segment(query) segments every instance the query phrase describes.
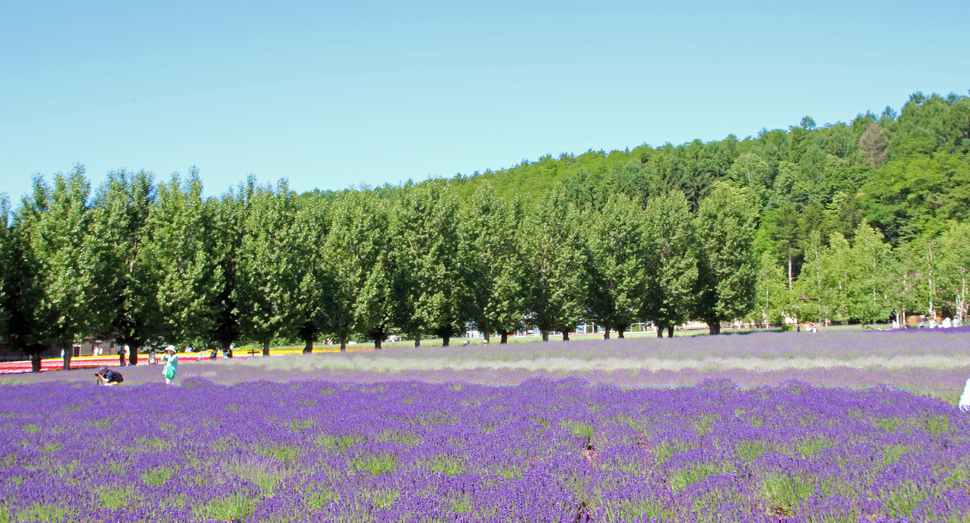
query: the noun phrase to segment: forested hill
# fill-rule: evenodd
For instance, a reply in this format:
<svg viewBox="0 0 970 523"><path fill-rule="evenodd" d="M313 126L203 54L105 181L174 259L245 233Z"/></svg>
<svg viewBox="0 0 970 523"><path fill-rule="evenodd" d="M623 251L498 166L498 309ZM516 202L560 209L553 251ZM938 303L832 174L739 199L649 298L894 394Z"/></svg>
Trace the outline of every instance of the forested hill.
<svg viewBox="0 0 970 523"><path fill-rule="evenodd" d="M694 207L717 180L748 188L757 195L763 234L769 232L765 225L792 229L774 232L796 238L805 231L819 230L823 239L838 231L851 240L854 229L864 219L881 231L894 247L923 235L935 235L945 228L948 220L966 221L970 208L970 97L915 93L898 113L888 107L879 115L868 112L856 116L850 123L837 122L819 127L809 116L790 129L762 130L757 136L739 139L733 135L719 141L703 142L699 140L680 145L643 146L621 151L589 151L578 155L563 153L557 159L549 155L502 170L456 176L448 180L459 196L467 201L486 180L501 195L531 196L543 194L560 183L566 185L571 199L578 207L602 206L611 193L624 193L644 204L653 195L676 189L684 192ZM387 185L371 190L392 198L400 187ZM315 192L332 198L336 193Z"/></svg>
<svg viewBox="0 0 970 523"><path fill-rule="evenodd" d="M547 156L506 169L468 176L458 175L450 180L463 197L468 197L486 180L501 194L538 194L563 182L578 205L601 206L611 193L620 192L645 202L651 195L678 188L696 205L717 179L749 188L758 195L764 224L776 222L779 216L803 215L805 230L822 229L824 239L832 232L841 232L849 237L863 217L880 230L894 246L925 233L935 234L945 227L946 220L966 221L970 207L970 97L952 94L948 96L915 94L907 101L899 113L889 108L878 115L868 112L856 116L852 121L819 126L809 117L787 130L762 130L757 136L740 139L732 135L720 141L704 142L697 140L682 145L642 146L627 151L590 151L577 155L563 153L557 158Z"/></svg>

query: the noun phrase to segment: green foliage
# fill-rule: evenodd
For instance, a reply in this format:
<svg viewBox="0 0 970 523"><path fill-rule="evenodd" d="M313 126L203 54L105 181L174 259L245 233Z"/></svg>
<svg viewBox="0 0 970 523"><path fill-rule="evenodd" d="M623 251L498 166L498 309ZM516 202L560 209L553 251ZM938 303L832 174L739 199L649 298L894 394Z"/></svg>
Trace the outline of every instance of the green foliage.
<svg viewBox="0 0 970 523"><path fill-rule="evenodd" d="M498 171L401 185L293 194L284 182L260 187L253 177L218 198L204 198L197 170L156 185L150 172L112 171L92 201L83 166L53 177L50 185L39 176L12 214L5 197L0 199L0 332L7 347L35 356L53 345L68 347L85 336L110 336L130 346L173 343L200 346L303 341L308 351L319 336L382 341L393 333L449 339L469 327L506 336L526 327L567 332L582 318L622 332L632 322L645 320L668 328L690 318L704 320L716 333L721 322L744 318L777 324L784 317L804 321L878 321L915 312L966 319L970 236L970 97L913 94L900 111L860 114L850 122L818 125L809 116L787 129L763 130L753 137L636 147L631 150L547 156Z"/></svg>
<svg viewBox="0 0 970 523"><path fill-rule="evenodd" d="M586 261L584 245L580 232L579 213L567 203L564 187L559 186L547 194L524 218L519 237L521 251L526 264L524 278L526 321L540 330L545 341L549 334L553 330L568 331L574 329L582 312L584 297L583 293ZM631 264L631 270L638 271L639 267Z"/></svg>
<svg viewBox="0 0 970 523"><path fill-rule="evenodd" d="M419 340L422 333L433 333L445 339L463 333L465 321L463 310L464 283L459 270L458 203L448 185L439 181L422 185L406 187L391 212L390 236L393 241L395 310L396 323L401 330Z"/></svg>
<svg viewBox="0 0 970 523"><path fill-rule="evenodd" d="M686 197L681 192L671 192L649 200L644 215L643 247L646 290L641 307L641 317L658 325L658 334L662 334L662 330L684 323L692 298L698 276L698 262L697 241Z"/></svg>
<svg viewBox="0 0 970 523"><path fill-rule="evenodd" d="M370 192L348 192L335 200L332 209L329 233L323 246L324 262L332 279L328 289L330 297L323 308L325 319L323 330L336 336L341 341L341 349L345 349L349 336L355 332L367 332L388 325L393 311L390 303L392 269L387 251L387 239L388 219L386 205Z"/></svg>
<svg viewBox="0 0 970 523"><path fill-rule="evenodd" d="M476 328L487 336L494 332L509 334L516 331L522 323L522 312L525 307L525 299L520 290L525 276L523 254L519 248L518 235L520 216L518 201L506 198L499 198L489 183L485 182L471 198L471 203L463 211L459 227L459 255L466 283L464 288L469 320Z"/></svg>
<svg viewBox="0 0 970 523"><path fill-rule="evenodd" d="M25 209L25 215L31 214L30 220L23 223L30 242L29 248L37 265L37 273L43 292L39 305L33 312L35 321L46 328L46 338L40 343L55 344L64 348L65 369L69 367L73 343L80 342L83 335L100 330L98 308L90 299L98 295L97 276L103 268L97 255L104 240L91 234L92 215L89 211L90 186L84 175L84 168L78 166L68 175L56 174L52 187L47 187L39 177L34 179L34 201L23 205L42 212L34 214Z"/></svg>
<svg viewBox="0 0 970 523"><path fill-rule="evenodd" d="M300 284L308 267L301 255L296 218L297 213L295 195L290 192L284 181L276 187L257 187L248 200L249 212L242 218L242 238L235 257L237 276L232 295L238 314L241 334L246 338L259 342L266 349L276 337L291 339L302 325L294 312L298 309Z"/></svg>
<svg viewBox="0 0 970 523"><path fill-rule="evenodd" d="M712 334L718 334L722 321L743 317L754 308L757 273L757 261L754 255L753 242L755 228L756 212L748 204L745 189L737 189L725 184L718 184L709 196L701 202L694 224L700 248L698 286L694 310L695 317L704 321L709 325Z"/></svg>
<svg viewBox="0 0 970 523"><path fill-rule="evenodd" d="M591 253L589 266L590 286L588 301L588 318L607 328L605 337L609 337L609 329L617 330L620 337L640 315L647 286L647 256L644 239L643 214L637 205L624 195L614 195L604 206L600 213L587 213L587 239Z"/></svg>
<svg viewBox="0 0 970 523"><path fill-rule="evenodd" d="M143 171L134 174L121 170L109 172L107 181L99 190L93 208L92 237L102 240L96 244L97 249L98 270L95 276L100 294L98 298L100 318L97 324L102 327L101 337L115 337L121 343L137 349L158 336L159 310L153 297L158 293L157 274L150 270L150 264L146 256L148 215L157 193L152 175ZM131 351L131 361L136 361L136 351Z"/></svg>
<svg viewBox="0 0 970 523"><path fill-rule="evenodd" d="M148 220L145 259L152 277L157 283L157 289L153 298L158 311L160 336L174 344L197 344L204 341L217 325L217 319L225 310L225 304L220 302L219 297L224 285L224 274L217 260L213 259L213 244L217 239L214 203L202 199L202 183L193 171L185 182L176 173L168 183L160 183L156 200L152 204Z"/></svg>

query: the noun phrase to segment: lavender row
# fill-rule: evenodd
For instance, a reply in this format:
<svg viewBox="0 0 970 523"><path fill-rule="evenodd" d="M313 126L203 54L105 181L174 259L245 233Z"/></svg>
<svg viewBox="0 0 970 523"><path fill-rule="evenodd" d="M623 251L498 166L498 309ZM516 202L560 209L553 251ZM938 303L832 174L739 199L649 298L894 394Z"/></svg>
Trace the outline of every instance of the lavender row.
<svg viewBox="0 0 970 523"><path fill-rule="evenodd" d="M965 521L970 515L970 422L965 414L938 400L891 389L833 390L795 382L746 390L724 381L708 381L690 388L628 390L574 380L531 380L515 387L420 383L252 382L228 386L190 379L180 387L142 386L113 389L62 384L7 387L0 408L0 521L210 522L365 521L700 521Z"/></svg>

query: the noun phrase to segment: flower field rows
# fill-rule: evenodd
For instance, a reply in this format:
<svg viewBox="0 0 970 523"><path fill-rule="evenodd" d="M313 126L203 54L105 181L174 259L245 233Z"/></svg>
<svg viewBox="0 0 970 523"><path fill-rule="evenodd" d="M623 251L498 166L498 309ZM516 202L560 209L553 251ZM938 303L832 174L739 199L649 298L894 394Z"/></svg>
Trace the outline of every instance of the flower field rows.
<svg viewBox="0 0 970 523"><path fill-rule="evenodd" d="M115 389L64 383L7 387L0 408L0 521L213 522L513 521L586 522L651 521L966 521L970 516L970 424L966 415L939 400L890 389L856 390L821 389L797 382L744 390L724 381L708 381L691 388L626 390L577 380L531 380L514 387L396 382L373 385L312 381L222 385L194 378L175 388L151 385Z"/></svg>
<svg viewBox="0 0 970 523"><path fill-rule="evenodd" d="M666 339L646 338L496 345L491 346L399 348L384 350L274 357L194 362L181 368L180 379L196 377L227 384L261 380L280 381L321 380L366 383L393 381L462 382L510 385L534 378L557 380L576 376L590 382L626 386L654 386L693 385L707 379L726 379L740 385L777 385L793 379L818 386L869 387L884 384L933 392L955 403L970 372L970 327L964 329L892 331L845 331L817 333L770 333ZM0 377L0 383L27 383L65 381L93 381L89 371L70 371ZM125 377L125 386L163 382L160 368L143 364L121 369Z"/></svg>

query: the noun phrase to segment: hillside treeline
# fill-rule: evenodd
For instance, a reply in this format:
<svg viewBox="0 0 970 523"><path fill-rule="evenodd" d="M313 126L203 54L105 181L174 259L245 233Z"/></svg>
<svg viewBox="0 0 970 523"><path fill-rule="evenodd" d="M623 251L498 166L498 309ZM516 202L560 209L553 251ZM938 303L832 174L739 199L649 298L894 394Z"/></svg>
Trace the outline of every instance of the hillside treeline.
<svg viewBox="0 0 970 523"><path fill-rule="evenodd" d="M912 312L966 317L967 269L970 265L970 160L970 98L916 94L897 115L890 110L819 128L807 116L798 128L761 132L758 137L615 152L544 158L503 172L382 188L296 194L284 183L259 185L252 179L219 197L204 197L197 173L157 183L150 173L116 171L93 193L81 166L48 182L40 177L15 208L4 199L0 246L0 329L5 345L35 355L52 345L67 347L87 334L113 338L132 347L163 343L222 346L241 341L262 344L300 339L310 351L314 340L367 338L379 344L394 332L411 338L459 336L469 326L502 338L524 327L569 333L579 322L594 322L622 335L632 322L653 322L660 334L687 320L704 321L715 334L723 322L741 319L778 324L784 315L804 321L875 321Z"/></svg>

